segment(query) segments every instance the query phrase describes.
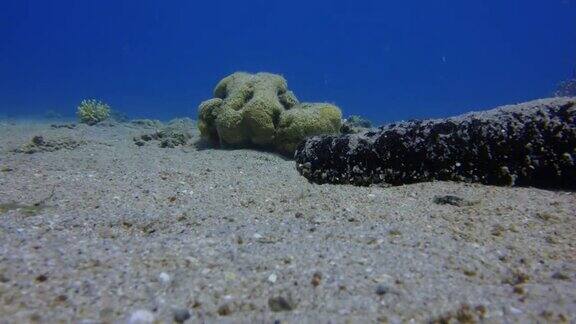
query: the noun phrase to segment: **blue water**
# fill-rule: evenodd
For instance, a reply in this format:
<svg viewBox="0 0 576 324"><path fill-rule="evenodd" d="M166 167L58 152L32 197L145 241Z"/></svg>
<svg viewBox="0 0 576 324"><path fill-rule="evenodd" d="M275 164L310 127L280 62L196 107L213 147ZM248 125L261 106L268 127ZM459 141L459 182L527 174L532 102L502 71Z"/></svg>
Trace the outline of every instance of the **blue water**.
<svg viewBox="0 0 576 324"><path fill-rule="evenodd" d="M211 97L212 88L224 76L238 70L253 72L266 71L283 74L301 101L326 101L336 103L347 114L360 114L377 121L445 116L476 109L550 96L559 81L569 78L576 65L576 0L534 0L306 1L214 1L30 0L1 0L0 5L0 115L17 116L42 115L47 109L72 117L82 98L98 98L133 117L162 118L195 116L198 103Z"/></svg>

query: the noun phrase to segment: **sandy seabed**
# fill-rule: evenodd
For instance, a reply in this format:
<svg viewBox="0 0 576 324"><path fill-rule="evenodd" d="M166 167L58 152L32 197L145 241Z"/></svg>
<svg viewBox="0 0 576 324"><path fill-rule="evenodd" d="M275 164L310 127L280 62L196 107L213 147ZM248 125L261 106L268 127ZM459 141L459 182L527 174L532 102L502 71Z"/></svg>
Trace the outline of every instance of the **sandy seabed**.
<svg viewBox="0 0 576 324"><path fill-rule="evenodd" d="M0 121L0 323L47 322L124 323L135 314L152 314L159 323L188 318L187 322L274 322L303 323L460 321L465 322L576 322L576 193L446 182L423 183L389 188L310 184L296 171L294 162L273 154L250 150L205 149L195 143L200 137L195 130L191 145L164 149L153 142L137 147L132 139L151 130L123 123L112 127L80 125L73 129L50 127L50 121ZM29 154L12 152L38 134L47 139L71 138L82 144L75 148ZM469 203L459 206L437 204L434 196L455 195Z"/></svg>

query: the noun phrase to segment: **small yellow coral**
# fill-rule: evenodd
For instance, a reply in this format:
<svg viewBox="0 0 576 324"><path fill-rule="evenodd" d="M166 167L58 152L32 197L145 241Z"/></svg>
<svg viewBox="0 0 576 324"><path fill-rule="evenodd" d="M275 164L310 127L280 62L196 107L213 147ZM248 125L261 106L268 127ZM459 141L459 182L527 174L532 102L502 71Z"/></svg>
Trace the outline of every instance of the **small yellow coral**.
<svg viewBox="0 0 576 324"><path fill-rule="evenodd" d="M81 123L85 123L89 125L93 125L98 123L109 118L111 111L110 106L98 100L94 99L88 99L82 101L78 107L77 115Z"/></svg>

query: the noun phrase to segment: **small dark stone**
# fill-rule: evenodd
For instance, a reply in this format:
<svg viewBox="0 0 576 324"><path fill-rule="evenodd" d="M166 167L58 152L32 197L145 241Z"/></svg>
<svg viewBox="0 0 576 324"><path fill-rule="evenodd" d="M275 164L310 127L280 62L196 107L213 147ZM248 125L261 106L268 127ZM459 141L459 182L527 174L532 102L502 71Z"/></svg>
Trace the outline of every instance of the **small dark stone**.
<svg viewBox="0 0 576 324"><path fill-rule="evenodd" d="M557 272L552 275L553 280L554 279L561 280L569 280L570 278L569 276L564 273L560 272Z"/></svg>
<svg viewBox="0 0 576 324"><path fill-rule="evenodd" d="M513 287L513 292L516 294L522 295L525 294L525 290L521 285L517 285Z"/></svg>
<svg viewBox="0 0 576 324"><path fill-rule="evenodd" d="M289 311L294 310L296 306L290 297L286 298L281 296L278 296L276 297L269 298L268 303L270 309L275 312L285 311Z"/></svg>
<svg viewBox="0 0 576 324"><path fill-rule="evenodd" d="M314 273L312 277L311 284L315 287L319 286L321 282L322 278L322 273L318 271Z"/></svg>
<svg viewBox="0 0 576 324"><path fill-rule="evenodd" d="M388 293L390 289L386 286L381 284L376 287L376 294L380 296L382 296Z"/></svg>
<svg viewBox="0 0 576 324"><path fill-rule="evenodd" d="M38 276L34 279L38 282L43 282L47 281L48 277L46 275L42 274Z"/></svg>
<svg viewBox="0 0 576 324"><path fill-rule="evenodd" d="M177 145L180 145L172 139L168 138L170 139L165 139L161 141L160 146L162 148L173 148Z"/></svg>
<svg viewBox="0 0 576 324"><path fill-rule="evenodd" d="M232 312L232 310L229 304L224 304L218 308L218 314L221 316L227 316L231 314Z"/></svg>
<svg viewBox="0 0 576 324"><path fill-rule="evenodd" d="M31 141L33 145L41 146L45 144L44 138L41 136L34 136Z"/></svg>
<svg viewBox="0 0 576 324"><path fill-rule="evenodd" d="M173 312L174 321L178 323L182 323L191 318L191 316L190 312L186 309L175 309Z"/></svg>
<svg viewBox="0 0 576 324"><path fill-rule="evenodd" d="M55 300L58 302L64 302L68 300L68 297L65 295L58 295Z"/></svg>

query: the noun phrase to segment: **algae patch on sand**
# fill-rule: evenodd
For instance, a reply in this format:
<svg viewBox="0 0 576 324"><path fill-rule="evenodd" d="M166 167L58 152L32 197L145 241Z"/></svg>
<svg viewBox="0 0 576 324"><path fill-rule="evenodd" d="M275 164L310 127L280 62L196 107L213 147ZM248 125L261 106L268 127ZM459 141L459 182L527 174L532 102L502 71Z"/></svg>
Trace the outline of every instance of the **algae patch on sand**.
<svg viewBox="0 0 576 324"><path fill-rule="evenodd" d="M24 204L12 201L13 202L4 203L0 204L0 215L1 215L10 211L15 210L27 216L34 216L39 214L46 209L51 207L45 203L54 196L54 187L50 194L46 197L34 203L30 204Z"/></svg>
<svg viewBox="0 0 576 324"><path fill-rule="evenodd" d="M196 126L195 122L188 118L182 118L180 119L175 119L171 121L165 126L161 124L158 125L158 129L154 132L141 135L133 138L134 143L138 146L144 146L148 142L154 141L159 143L158 146L162 148L174 148L177 146L183 146L187 145L192 137L192 131ZM143 124L141 125L147 126L147 124Z"/></svg>
<svg viewBox="0 0 576 324"><path fill-rule="evenodd" d="M86 143L82 141L77 141L73 139L69 138L47 139L42 136L34 136L29 142L25 144L18 148L11 150L16 153L34 154L35 153L52 152L57 151L63 149L74 149Z"/></svg>
<svg viewBox="0 0 576 324"><path fill-rule="evenodd" d="M12 210L16 210L27 216L34 216L40 214L44 210L50 206L48 206L42 202L32 204L30 205L22 204L15 202L8 203L0 204L0 215Z"/></svg>

